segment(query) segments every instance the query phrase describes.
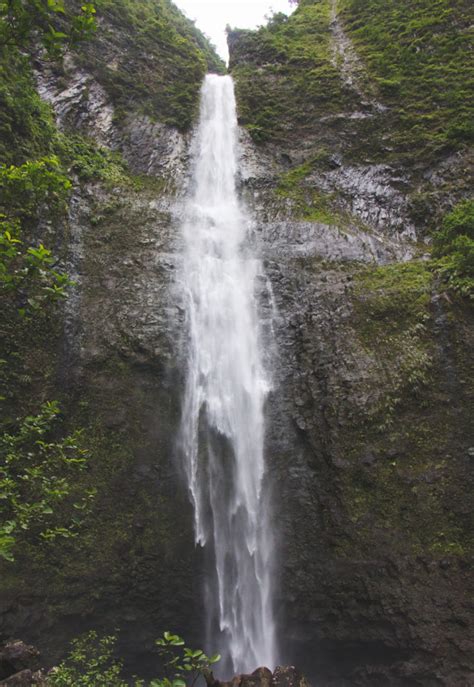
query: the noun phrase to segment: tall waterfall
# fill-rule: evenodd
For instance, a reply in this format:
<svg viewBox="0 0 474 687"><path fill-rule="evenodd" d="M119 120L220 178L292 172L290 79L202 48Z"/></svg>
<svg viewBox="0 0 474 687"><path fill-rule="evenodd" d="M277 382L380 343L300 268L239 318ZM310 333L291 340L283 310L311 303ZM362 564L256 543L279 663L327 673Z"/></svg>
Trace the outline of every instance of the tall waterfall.
<svg viewBox="0 0 474 687"><path fill-rule="evenodd" d="M231 76L208 75L202 87L200 122L194 141L193 186L187 203L184 227L185 252L183 274L189 335L188 365L183 414L182 437L188 483L194 508L196 542L206 549L212 562L207 591L206 607L210 628L209 642L222 653L226 667L240 673L264 664L273 669L275 660L275 634L272 604L272 545L264 487L264 402L270 386L262 360L256 287L261 268L259 260L249 254L245 246L249 223L237 194L238 149L236 107Z"/></svg>

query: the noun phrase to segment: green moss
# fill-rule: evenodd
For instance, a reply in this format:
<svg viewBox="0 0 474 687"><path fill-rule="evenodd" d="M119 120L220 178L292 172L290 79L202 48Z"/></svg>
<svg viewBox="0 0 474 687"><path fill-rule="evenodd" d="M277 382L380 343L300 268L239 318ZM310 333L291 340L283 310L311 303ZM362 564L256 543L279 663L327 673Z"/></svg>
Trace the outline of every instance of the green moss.
<svg viewBox="0 0 474 687"><path fill-rule="evenodd" d="M299 145L303 139L311 156L311 146L323 143L352 163L386 163L403 166L405 172L419 175L421 185L427 185L419 171L456 150L466 150L473 137L473 109L474 73L472 63L472 15L468 0L418 0L414 2L407 0L338 0L338 16L360 59L354 66L355 76L351 85L342 71L344 66L331 25L331 3L327 0L303 0L290 18L272 23L256 32L234 31L230 32L231 68L236 79L240 118L257 143L276 141L282 147ZM469 172L454 191L460 196L462 186L469 188ZM348 113L355 113L367 115L348 118ZM374 107L375 103L382 104L386 108Z"/></svg>
<svg viewBox="0 0 474 687"><path fill-rule="evenodd" d="M196 114L202 80L207 71L223 73L226 68L202 33L168 0L142 0L135 2L128 0L98 0L96 4L99 28L95 36L77 53L80 64L90 71L106 89L114 104L118 116L124 113L139 112L183 130L190 126Z"/></svg>
<svg viewBox="0 0 474 687"><path fill-rule="evenodd" d="M458 149L473 140L474 133L473 116L474 70L471 58L472 44L472 10L468 0L367 0L339 0L341 15L347 29L374 80L378 85L382 97L396 115L389 137L400 153L410 158L432 156L447 148Z"/></svg>
<svg viewBox="0 0 474 687"><path fill-rule="evenodd" d="M449 213L443 219L441 227L434 237L434 255L440 258L436 264L436 268L449 288L470 299L474 299L474 200L467 200L460 203Z"/></svg>
<svg viewBox="0 0 474 687"><path fill-rule="evenodd" d="M353 528L353 541L341 541L338 547L341 556L353 555L354 548L368 552L375 546L380 552L386 546L405 555L423 555L428 557L467 556L473 551L474 545L469 519L464 506L472 488L465 454L467 441L465 429L469 424L469 387L457 381L469 378L470 358L463 328L472 326L469 310L445 304L447 325L443 333L445 350L439 347L439 334L432 316L429 295L433 287L433 277L428 263L414 261L409 263L364 270L354 276L352 334L358 340L366 374L357 382L360 409L351 415L351 422L340 424L336 440L337 449L345 460L345 468L339 471L341 498ZM455 368L459 377L451 377L449 392L446 388L446 377Z"/></svg>
<svg viewBox="0 0 474 687"><path fill-rule="evenodd" d="M230 45L237 45L230 68L236 79L236 89L240 119L257 142L277 140L282 144L296 132L311 130L314 120L321 116L340 111L349 102L338 68L333 64L330 22L330 0L322 0L321 2L302 5L286 20L271 22L257 32L243 31L231 31L229 35Z"/></svg>
<svg viewBox="0 0 474 687"><path fill-rule="evenodd" d="M308 221L320 222L331 225L336 225L341 228L350 225L354 225L367 229L360 219L342 209L338 194L323 191L314 186L308 178L315 169L327 167L329 155L326 149L322 148L319 152L304 163L294 168L280 176L276 190L277 196L288 199L291 203L292 212L295 217Z"/></svg>
<svg viewBox="0 0 474 687"><path fill-rule="evenodd" d="M474 550L474 542L468 520L462 510L453 506L453 497L460 503L469 498L469 480L462 467L462 456L452 456L453 444L451 420L443 409L433 406L423 414L418 411L415 416L407 403L399 407L392 426L381 437L370 421L366 421L361 432L352 427L350 442L345 447L345 455L350 465L341 476L343 501L360 547L364 548L376 545L381 551L386 546L409 555L425 555L430 557L467 556ZM367 452L368 444L375 460L370 466L361 464L359 458ZM425 392L433 399L437 392L436 382L432 382ZM344 544L340 553L349 553ZM342 442L349 439L347 433Z"/></svg>
<svg viewBox="0 0 474 687"><path fill-rule="evenodd" d="M358 327L358 331L369 343L373 336L379 333L399 332L401 328L409 326L423 325L429 317L428 309L433 278L429 263L415 260L409 262L392 264L386 266L366 269L356 274L354 290L355 300L354 305L355 311L364 327Z"/></svg>
<svg viewBox="0 0 474 687"><path fill-rule="evenodd" d="M407 397L418 398L421 404L424 388L429 384L431 377L432 359L431 342L427 328L431 316L429 308L433 277L428 264L422 261L411 262L366 269L355 275L353 304L355 328L361 343L370 355L376 346L376 364L384 381L382 388L367 414L381 432L392 426L396 410Z"/></svg>

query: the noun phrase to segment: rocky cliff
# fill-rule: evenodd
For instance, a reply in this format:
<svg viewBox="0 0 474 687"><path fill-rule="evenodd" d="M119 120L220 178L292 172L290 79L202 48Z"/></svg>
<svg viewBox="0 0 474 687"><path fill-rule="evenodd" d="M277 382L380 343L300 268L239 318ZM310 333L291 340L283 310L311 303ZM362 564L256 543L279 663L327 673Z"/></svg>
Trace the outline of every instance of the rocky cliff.
<svg viewBox="0 0 474 687"><path fill-rule="evenodd" d="M266 282L261 289L265 330L272 333L273 389L267 410L267 459L275 496L280 568L277 604L282 660L297 664L318 686L410 685L464 687L474 680L474 647L471 640L472 522L472 313L467 300L447 288L429 258L430 236L445 211L468 194L470 161L466 120L457 104L432 103L431 81L420 104L420 83L407 94L406 81L422 77L405 66L405 42L421 64L431 78L433 61L442 72L443 53L462 60L468 4L455 3L453 23L403 3L409 33L399 40L391 4L302 0L289 21L278 15L260 32L230 32L231 69L236 81L242 127L241 192L254 217L253 243L264 262ZM134 5L124 1L121 14L114 3L100 2L99 30L91 48L69 52L60 68L36 56L33 79L41 98L51 106L64 161L74 182L66 216L50 225L44 217L30 230L55 246L76 284L65 306L60 327L38 334L27 362L46 361L47 376L35 368L12 401L27 410L32 397L61 399L65 425L84 427L92 459L84 481L98 488L94 509L79 538L49 547L27 542L15 564L3 564L0 633L36 643L51 663L63 654L67 639L91 627L106 632L119 628L120 648L131 671L154 672L153 641L165 628L181 632L191 643L199 643L203 625L201 586L203 564L193 544L191 511L176 459L185 354L179 275L181 199L186 190L190 135L199 83L206 67L222 68L180 18L170 31L170 2L151 15L153 3L142 2L149 26L134 22ZM383 38L373 33L376 19L403 49L383 59ZM166 57L174 45L183 65ZM436 42L430 44L427 32L435 26Z"/></svg>
<svg viewBox="0 0 474 687"><path fill-rule="evenodd" d="M279 494L278 520L282 533L281 620L287 654L321 685L467 685L473 678L473 646L465 632L473 621L468 600L472 559L470 488L472 477L472 438L469 417L472 407L472 312L466 301L445 292L428 257L430 237L443 210L463 198L472 182L472 156L463 105L464 82L449 71L456 62L465 75L460 47L468 40L469 10L463 2L453 6L399 3L318 2L303 0L290 20L278 14L259 32L230 31L231 69L237 83L241 120L256 145L256 160L249 151L242 184L253 209L276 303L277 383L270 406L269 455ZM449 81L448 94L438 90Z"/></svg>

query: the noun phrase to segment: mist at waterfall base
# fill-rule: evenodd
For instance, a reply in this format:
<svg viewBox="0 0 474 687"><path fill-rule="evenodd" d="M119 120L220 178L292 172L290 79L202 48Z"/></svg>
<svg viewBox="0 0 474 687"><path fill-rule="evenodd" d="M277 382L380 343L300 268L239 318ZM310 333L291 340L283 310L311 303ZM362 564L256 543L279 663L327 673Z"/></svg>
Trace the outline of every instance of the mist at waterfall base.
<svg viewBox="0 0 474 687"><path fill-rule="evenodd" d="M272 601L273 546L269 517L264 458L264 405L270 386L263 359L256 283L262 273L261 263L246 246L249 222L236 190L236 176L238 172L238 131L233 82L230 76L207 75L202 88L199 125L193 141L192 188L187 200L183 228L184 243L183 282L188 331L186 387L183 408L181 439L187 480L194 511L195 541L204 549L208 562L205 596L208 648L223 655L216 672L249 672L262 665L274 668L276 659L275 630Z"/></svg>

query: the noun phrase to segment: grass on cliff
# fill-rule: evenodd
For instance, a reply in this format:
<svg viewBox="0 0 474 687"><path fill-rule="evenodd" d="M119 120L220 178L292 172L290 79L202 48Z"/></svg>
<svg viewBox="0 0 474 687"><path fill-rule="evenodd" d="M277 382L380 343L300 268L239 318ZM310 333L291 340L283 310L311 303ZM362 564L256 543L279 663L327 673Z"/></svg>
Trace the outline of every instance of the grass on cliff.
<svg viewBox="0 0 474 687"><path fill-rule="evenodd" d="M472 59L473 41L473 22L472 3L467 0L338 0L345 26L387 105L396 112L397 117L391 143L399 150L409 155L429 155L446 147L454 149L474 141L474 64Z"/></svg>
<svg viewBox="0 0 474 687"><path fill-rule="evenodd" d="M281 14L257 31L230 31L231 69L236 78L241 120L257 142L297 138L311 133L318 138L328 135L327 128L346 136L345 153L353 158L368 157L374 159L423 161L450 150L458 150L474 140L473 94L474 90L474 67L472 59L472 6L467 0L339 0L337 8L341 22L362 61L366 101L375 98L388 108L383 114L353 122L329 121L330 116L368 107L358 90L344 83L332 28L332 3L328 0L301 0L295 12L287 19Z"/></svg>
<svg viewBox="0 0 474 687"><path fill-rule="evenodd" d="M454 207L452 211L444 217L440 228L434 237L434 255L437 259L436 268L447 287L464 296L474 300L474 199L469 199L461 202Z"/></svg>
<svg viewBox="0 0 474 687"><path fill-rule="evenodd" d="M256 31L230 31L229 38L231 49L231 70L236 79L236 89L240 119L257 142L276 140L283 142L292 138L295 128L298 132L311 130L317 117L341 111L347 105L349 94L345 91L337 66L333 62L330 24L331 8L329 0L302 5L288 19L278 14L265 26Z"/></svg>
<svg viewBox="0 0 474 687"><path fill-rule="evenodd" d="M92 73L105 88L115 107L117 116L137 111L182 130L189 128L197 112L200 88L205 73L209 71L224 73L225 66L205 36L176 7L170 0L97 0L98 30L92 40L76 53L80 64Z"/></svg>

